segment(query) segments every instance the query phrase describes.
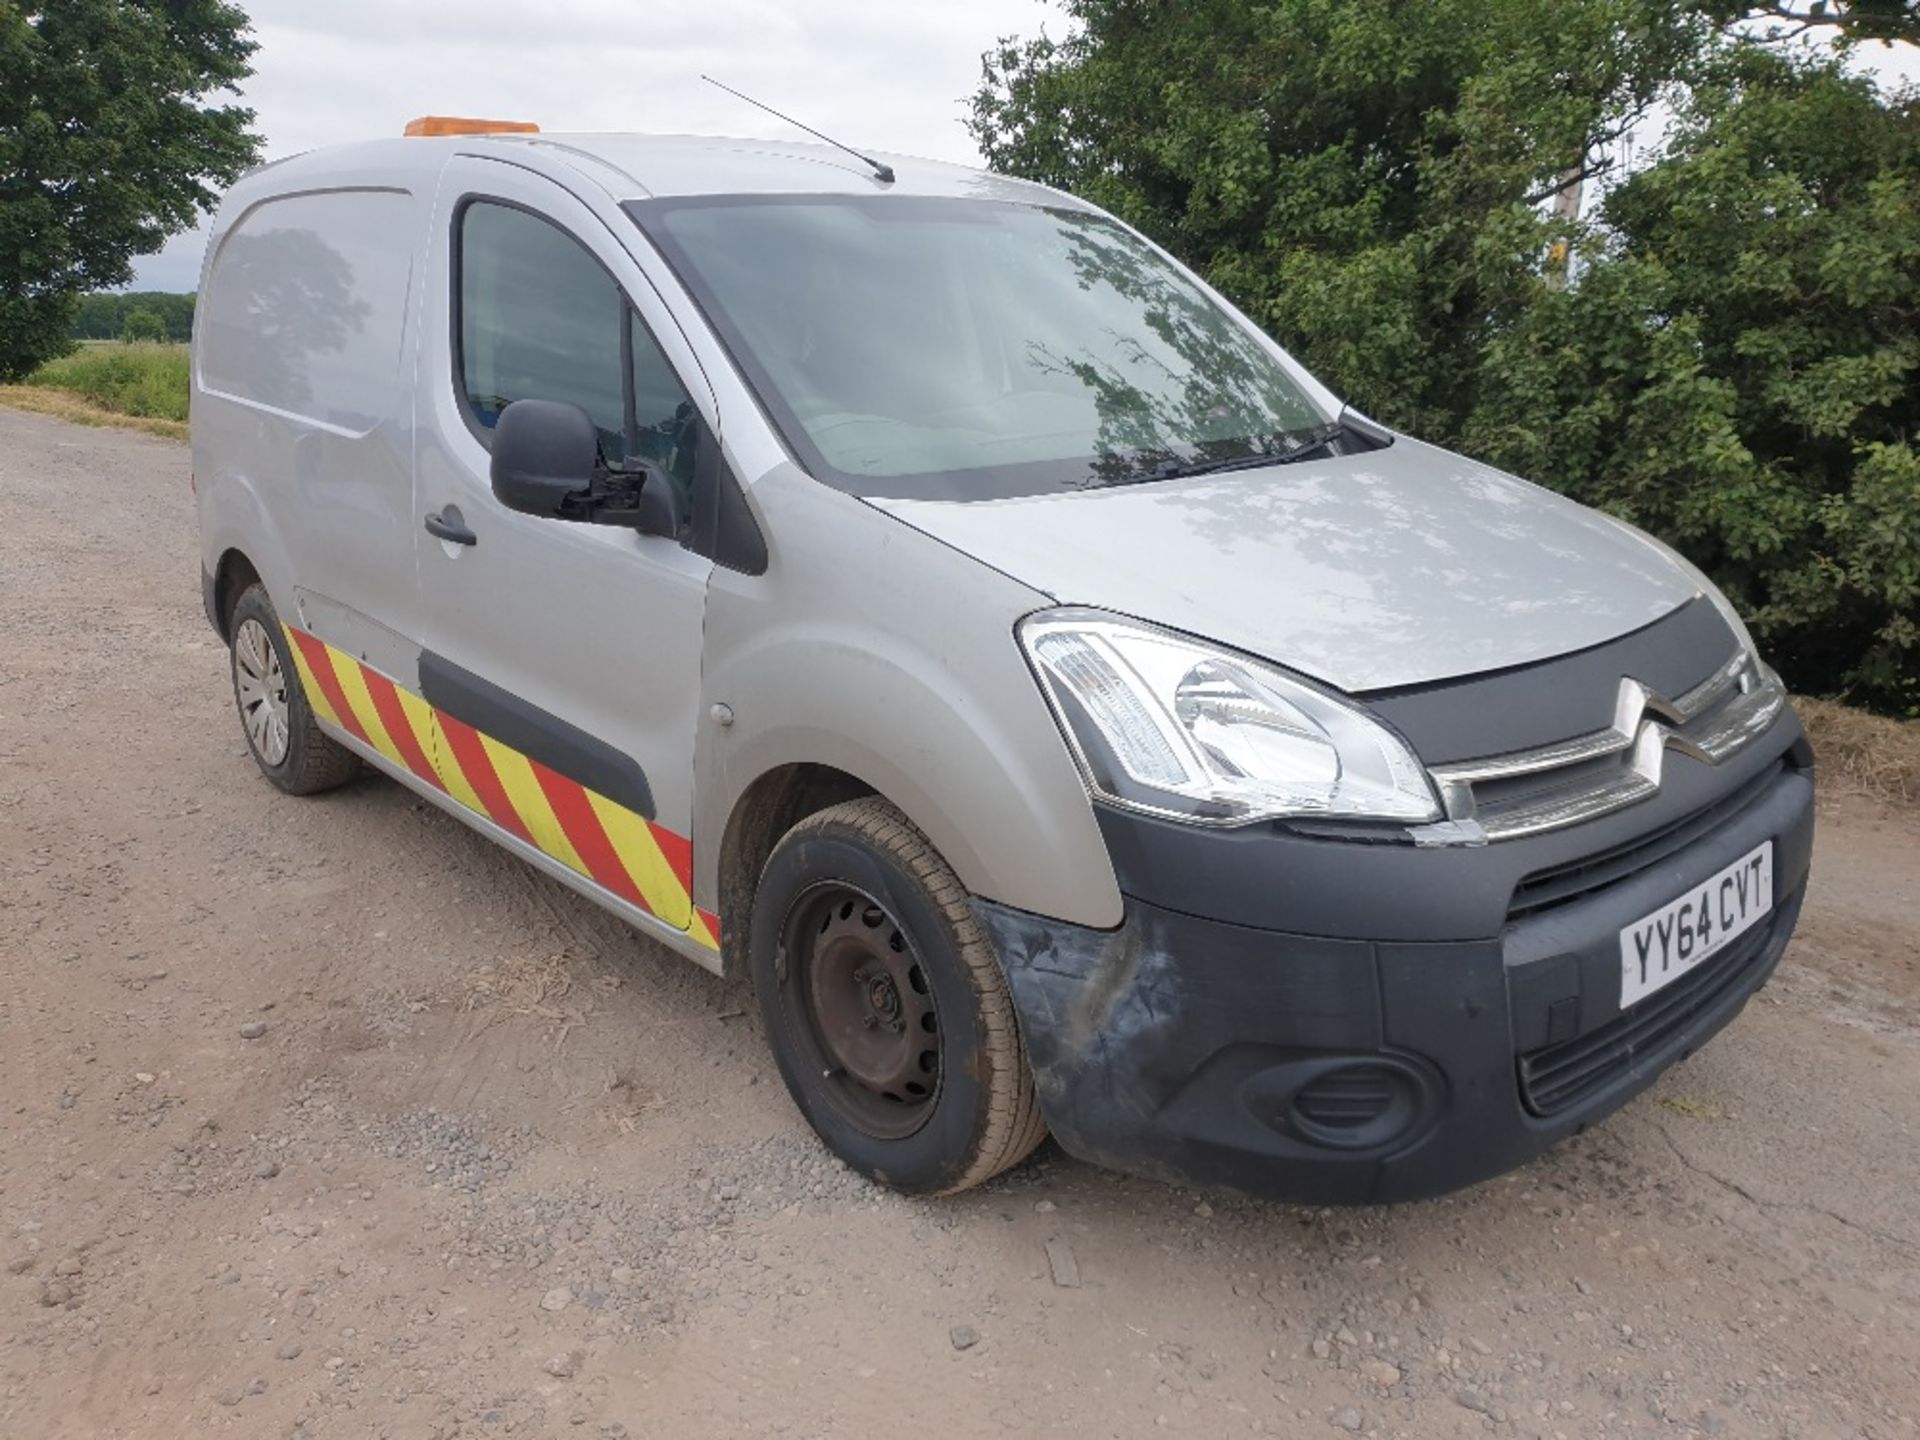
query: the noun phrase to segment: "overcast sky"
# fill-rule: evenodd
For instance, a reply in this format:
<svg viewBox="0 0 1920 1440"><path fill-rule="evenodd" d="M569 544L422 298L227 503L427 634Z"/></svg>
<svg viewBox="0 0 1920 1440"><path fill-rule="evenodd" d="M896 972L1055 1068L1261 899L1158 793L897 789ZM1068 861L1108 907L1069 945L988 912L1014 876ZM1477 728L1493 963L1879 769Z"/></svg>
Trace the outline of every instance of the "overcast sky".
<svg viewBox="0 0 1920 1440"><path fill-rule="evenodd" d="M244 94L271 160L330 143L399 134L408 119L426 112L534 120L548 130L629 130L795 138L793 130L698 80L710 74L850 144L968 163L980 158L962 123L965 100L978 85L981 55L1002 35L1064 34L1066 17L1041 0L595 0L252 0L248 6L260 46ZM135 288L180 291L194 289L206 237L196 232L175 237L160 254L136 260ZM1862 50L1864 65L1889 76L1920 80L1920 57L1911 46Z"/></svg>
<svg viewBox="0 0 1920 1440"><path fill-rule="evenodd" d="M894 0L543 0L240 0L252 17L259 47L243 94L271 159L338 142L399 134L407 120L427 112L534 120L547 130L627 130L806 138L698 79L704 71L847 143L974 164L978 154L962 123L964 103L979 81L981 55L1004 34L1064 33L1065 16L1040 0ZM198 232L175 237L160 254L136 259L134 288L178 291L194 289L206 237Z"/></svg>

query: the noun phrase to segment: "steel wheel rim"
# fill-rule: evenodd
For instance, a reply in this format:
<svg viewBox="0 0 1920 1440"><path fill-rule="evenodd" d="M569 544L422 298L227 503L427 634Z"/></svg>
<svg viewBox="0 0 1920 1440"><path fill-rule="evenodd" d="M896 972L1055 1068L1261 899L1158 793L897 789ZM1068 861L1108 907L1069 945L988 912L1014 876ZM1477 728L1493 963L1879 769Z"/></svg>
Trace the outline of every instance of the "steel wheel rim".
<svg viewBox="0 0 1920 1440"><path fill-rule="evenodd" d="M899 922L871 896L842 882L827 882L808 889L792 904L783 929L780 968L781 991L805 1062L819 1078L819 1089L843 1119L871 1138L897 1141L918 1132L930 1116L941 1089L943 1049L931 981Z"/></svg>
<svg viewBox="0 0 1920 1440"><path fill-rule="evenodd" d="M287 684L277 649L273 646L263 624L249 617L237 629L232 647L235 694L250 747L270 766L277 766L285 760L289 744Z"/></svg>

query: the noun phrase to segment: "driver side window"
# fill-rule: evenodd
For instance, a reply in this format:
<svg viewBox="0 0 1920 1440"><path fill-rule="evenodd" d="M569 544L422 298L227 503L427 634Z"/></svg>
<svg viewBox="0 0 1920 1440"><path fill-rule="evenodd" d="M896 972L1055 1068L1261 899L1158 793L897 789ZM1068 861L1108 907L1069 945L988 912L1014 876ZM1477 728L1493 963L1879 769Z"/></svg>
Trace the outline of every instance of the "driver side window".
<svg viewBox="0 0 1920 1440"><path fill-rule="evenodd" d="M506 405L524 397L568 402L584 408L599 431L602 456L611 464L634 458L664 472L675 484L684 525L690 513L694 445L698 430L695 408L654 337L597 258L555 224L514 206L477 199L459 213L457 243L459 367L465 402L477 426L489 431Z"/></svg>

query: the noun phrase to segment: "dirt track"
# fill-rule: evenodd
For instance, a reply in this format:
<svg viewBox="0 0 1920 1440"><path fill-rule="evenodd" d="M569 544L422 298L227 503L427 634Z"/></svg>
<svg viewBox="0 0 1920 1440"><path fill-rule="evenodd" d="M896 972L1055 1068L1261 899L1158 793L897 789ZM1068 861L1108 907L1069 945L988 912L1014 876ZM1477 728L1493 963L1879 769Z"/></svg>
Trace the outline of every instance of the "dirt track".
<svg viewBox="0 0 1920 1440"><path fill-rule="evenodd" d="M0 1438L63 1436L1293 1435L1911 1437L1920 1411L1920 817L1837 796L1824 801L1812 899L1778 979L1721 1038L1613 1120L1516 1176L1440 1202L1382 1212L1299 1211L1108 1176L1051 1149L984 1193L924 1204L878 1192L823 1158L776 1081L741 990L677 962L392 784L372 778L317 802L282 798L252 772L228 696L224 655L199 612L186 450L171 443L0 410ZM1047 1242L1069 1246L1080 1284L1055 1283Z"/></svg>

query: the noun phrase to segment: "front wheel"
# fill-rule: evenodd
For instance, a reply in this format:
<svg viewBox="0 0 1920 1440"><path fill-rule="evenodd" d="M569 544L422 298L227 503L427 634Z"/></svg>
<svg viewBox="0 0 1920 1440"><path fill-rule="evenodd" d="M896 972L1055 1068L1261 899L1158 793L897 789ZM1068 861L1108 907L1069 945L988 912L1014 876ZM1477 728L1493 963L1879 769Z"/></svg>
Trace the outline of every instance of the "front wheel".
<svg viewBox="0 0 1920 1440"><path fill-rule="evenodd" d="M938 1194L976 1186L1027 1157L1046 1133L1010 996L999 963L957 877L922 834L891 803L868 797L836 806L803 820L780 841L763 872L753 907L750 958L754 987L777 1063L796 1104L829 1147L855 1169L907 1193Z"/></svg>

